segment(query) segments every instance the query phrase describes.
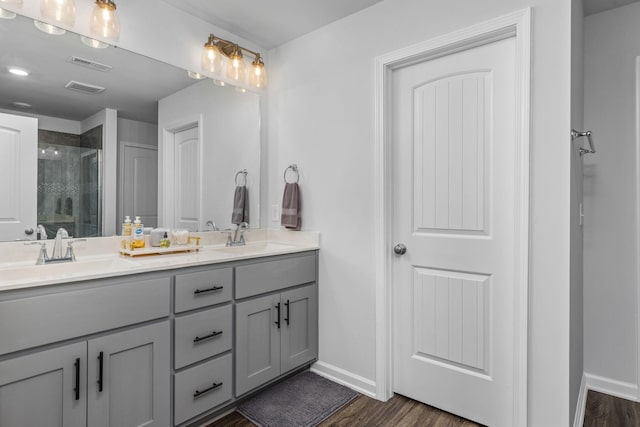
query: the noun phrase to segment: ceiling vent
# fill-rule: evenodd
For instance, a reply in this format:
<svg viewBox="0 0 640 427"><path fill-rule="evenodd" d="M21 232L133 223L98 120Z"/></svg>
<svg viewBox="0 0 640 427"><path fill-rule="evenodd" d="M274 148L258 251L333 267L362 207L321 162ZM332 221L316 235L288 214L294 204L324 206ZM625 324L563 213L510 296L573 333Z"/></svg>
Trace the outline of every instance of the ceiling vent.
<svg viewBox="0 0 640 427"><path fill-rule="evenodd" d="M102 93L106 89L103 87L89 84L75 81L72 80L64 86L65 88L85 93L96 94Z"/></svg>
<svg viewBox="0 0 640 427"><path fill-rule="evenodd" d="M111 70L113 66L111 66L90 60L83 58L75 56L70 56L67 60L67 62L78 65L86 67L97 71L106 72Z"/></svg>

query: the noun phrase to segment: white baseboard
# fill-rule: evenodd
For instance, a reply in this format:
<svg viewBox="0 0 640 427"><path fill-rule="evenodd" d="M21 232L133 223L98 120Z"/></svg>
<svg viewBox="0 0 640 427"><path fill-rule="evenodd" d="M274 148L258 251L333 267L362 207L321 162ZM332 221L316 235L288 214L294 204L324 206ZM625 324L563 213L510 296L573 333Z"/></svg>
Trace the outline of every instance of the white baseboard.
<svg viewBox="0 0 640 427"><path fill-rule="evenodd" d="M573 426L576 427L582 427L584 423L584 418L586 405L587 391L588 393L587 385L587 381L584 372L581 381L579 393L576 406L575 415Z"/></svg>
<svg viewBox="0 0 640 427"><path fill-rule="evenodd" d="M320 361L318 361L311 366L310 370L315 373L354 390L360 393L368 396L377 400L376 391L376 383L373 381L327 363Z"/></svg>
<svg viewBox="0 0 640 427"><path fill-rule="evenodd" d="M638 385L632 383L624 382L587 373L584 373L584 377L586 381L586 390L592 390L618 397L634 401L638 401Z"/></svg>

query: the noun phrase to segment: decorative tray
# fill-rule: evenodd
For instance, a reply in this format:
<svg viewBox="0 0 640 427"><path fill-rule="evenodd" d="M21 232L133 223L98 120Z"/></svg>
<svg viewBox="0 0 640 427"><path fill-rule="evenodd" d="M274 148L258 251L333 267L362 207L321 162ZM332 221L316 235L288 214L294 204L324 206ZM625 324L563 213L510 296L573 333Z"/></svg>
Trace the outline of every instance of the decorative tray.
<svg viewBox="0 0 640 427"><path fill-rule="evenodd" d="M195 244L189 244L187 245L173 245L167 248L157 247L149 247L132 249L128 249L120 248L119 250L120 254L131 256L155 255L186 252L196 251L200 250L202 246Z"/></svg>

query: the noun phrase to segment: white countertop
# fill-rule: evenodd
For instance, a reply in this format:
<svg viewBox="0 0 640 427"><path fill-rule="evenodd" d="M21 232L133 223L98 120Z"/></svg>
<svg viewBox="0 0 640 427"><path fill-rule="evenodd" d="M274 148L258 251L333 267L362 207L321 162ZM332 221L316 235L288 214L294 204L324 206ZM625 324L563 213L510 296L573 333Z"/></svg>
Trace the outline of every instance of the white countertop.
<svg viewBox="0 0 640 427"><path fill-rule="evenodd" d="M315 232L278 230L267 230L259 229L246 234L247 245L235 247L224 247L226 234L213 232L193 233L201 237L202 248L198 251L136 257L131 257L117 253L122 237L92 238L74 245L77 261L43 265L34 265L39 249L39 245L27 246L22 242L0 243L0 292L4 291L50 285L160 271L276 255L319 249L319 233ZM50 253L53 241L48 242Z"/></svg>

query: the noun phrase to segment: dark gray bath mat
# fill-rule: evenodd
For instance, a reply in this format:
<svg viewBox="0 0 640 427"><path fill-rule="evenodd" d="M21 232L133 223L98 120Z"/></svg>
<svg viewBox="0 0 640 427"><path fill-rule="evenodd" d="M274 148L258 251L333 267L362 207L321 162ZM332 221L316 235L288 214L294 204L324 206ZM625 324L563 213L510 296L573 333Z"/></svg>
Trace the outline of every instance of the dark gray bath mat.
<svg viewBox="0 0 640 427"><path fill-rule="evenodd" d="M357 396L357 392L329 380L311 372L305 371L270 388L243 403L237 408L238 412L251 421L261 427L308 427L315 426L327 418Z"/></svg>

